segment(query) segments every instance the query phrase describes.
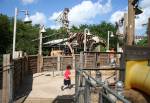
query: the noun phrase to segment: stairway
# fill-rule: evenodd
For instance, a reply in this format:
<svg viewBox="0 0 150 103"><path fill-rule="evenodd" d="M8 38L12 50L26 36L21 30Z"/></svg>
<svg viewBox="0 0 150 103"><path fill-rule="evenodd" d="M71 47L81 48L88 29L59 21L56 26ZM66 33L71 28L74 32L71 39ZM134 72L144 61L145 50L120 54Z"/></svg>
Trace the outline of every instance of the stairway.
<svg viewBox="0 0 150 103"><path fill-rule="evenodd" d="M46 98L48 99L44 98L46 99L42 98L33 98L25 100L23 103L74 103L74 99L71 97L60 97L62 96L59 97L54 99L52 98Z"/></svg>

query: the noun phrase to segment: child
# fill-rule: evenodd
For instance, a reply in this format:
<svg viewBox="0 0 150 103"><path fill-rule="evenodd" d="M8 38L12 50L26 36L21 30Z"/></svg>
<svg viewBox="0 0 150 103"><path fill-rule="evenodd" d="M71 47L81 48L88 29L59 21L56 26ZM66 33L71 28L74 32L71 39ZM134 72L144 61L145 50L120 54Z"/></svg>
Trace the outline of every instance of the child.
<svg viewBox="0 0 150 103"><path fill-rule="evenodd" d="M71 71L70 73L71 66L69 64L66 68L64 75L64 86L61 87L61 90L64 90L65 88L69 88L71 84L71 77L70 79Z"/></svg>

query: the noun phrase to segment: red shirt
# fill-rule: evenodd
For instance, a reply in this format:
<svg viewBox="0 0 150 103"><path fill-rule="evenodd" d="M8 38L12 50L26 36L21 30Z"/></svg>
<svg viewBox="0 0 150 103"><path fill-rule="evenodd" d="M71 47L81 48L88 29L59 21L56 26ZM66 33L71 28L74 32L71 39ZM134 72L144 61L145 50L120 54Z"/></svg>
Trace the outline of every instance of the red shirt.
<svg viewBox="0 0 150 103"><path fill-rule="evenodd" d="M67 69L64 74L64 78L65 80L69 80L70 78L70 74L71 76L70 70Z"/></svg>

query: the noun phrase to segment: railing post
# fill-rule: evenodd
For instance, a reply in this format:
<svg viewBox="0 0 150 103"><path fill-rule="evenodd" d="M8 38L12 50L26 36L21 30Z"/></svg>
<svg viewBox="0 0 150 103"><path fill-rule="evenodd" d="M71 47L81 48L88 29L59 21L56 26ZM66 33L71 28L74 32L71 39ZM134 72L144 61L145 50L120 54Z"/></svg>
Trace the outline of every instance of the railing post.
<svg viewBox="0 0 150 103"><path fill-rule="evenodd" d="M58 54L57 59L57 72L58 70L59 72L61 67L59 66L61 66L60 57Z"/></svg>
<svg viewBox="0 0 150 103"><path fill-rule="evenodd" d="M11 67L10 66L10 54L6 54L4 55L3 56L3 80L2 95L2 103L12 103L13 101L13 71Z"/></svg>
<svg viewBox="0 0 150 103"><path fill-rule="evenodd" d="M78 85L79 78L79 74L77 70L75 68L75 93L77 97L76 98L75 96L76 100L75 99L76 103L80 102L78 101L79 99L78 90L79 86L78 88L79 84Z"/></svg>
<svg viewBox="0 0 150 103"><path fill-rule="evenodd" d="M10 94L9 99L9 103L13 103L13 93L14 95L13 90L13 77L14 71L14 67L9 66L10 69L9 70L10 73L9 78L9 84L10 82L9 87Z"/></svg>
<svg viewBox="0 0 150 103"><path fill-rule="evenodd" d="M43 56L38 54L37 61L37 73L42 72L43 64Z"/></svg>
<svg viewBox="0 0 150 103"><path fill-rule="evenodd" d="M82 75L82 74L79 75L80 77L78 81L78 85L80 89L78 97L78 103L85 103L85 96L84 93L85 95L85 90L82 88L86 88L84 87L85 85L85 81L84 83L85 79Z"/></svg>
<svg viewBox="0 0 150 103"><path fill-rule="evenodd" d="M121 54L120 63L120 67L122 70L123 71L119 71L119 80L124 82L125 78L125 54L123 53Z"/></svg>
<svg viewBox="0 0 150 103"><path fill-rule="evenodd" d="M90 85L86 79L85 82L85 86L84 99L84 103L90 103Z"/></svg>
<svg viewBox="0 0 150 103"><path fill-rule="evenodd" d="M73 63L72 61L73 66L73 70L75 70L75 55L74 54L72 55Z"/></svg>
<svg viewBox="0 0 150 103"><path fill-rule="evenodd" d="M82 69L84 64L83 63L83 52L80 52L80 66Z"/></svg>

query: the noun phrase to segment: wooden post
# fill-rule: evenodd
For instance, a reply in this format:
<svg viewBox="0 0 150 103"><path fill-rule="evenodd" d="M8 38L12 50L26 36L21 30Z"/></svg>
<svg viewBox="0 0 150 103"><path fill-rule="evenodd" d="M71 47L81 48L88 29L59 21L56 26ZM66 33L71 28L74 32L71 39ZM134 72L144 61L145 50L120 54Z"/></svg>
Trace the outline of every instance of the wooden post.
<svg viewBox="0 0 150 103"><path fill-rule="evenodd" d="M127 33L127 45L133 45L134 43L134 38L135 24L135 14L134 5L133 7L132 2L135 0L128 0L128 26L127 30L128 28Z"/></svg>
<svg viewBox="0 0 150 103"><path fill-rule="evenodd" d="M78 95L78 89L79 89L79 72L77 70L75 70L75 93L77 97L76 97L76 100L75 101L76 101L76 103L79 103L79 95ZM76 69L76 68L75 68Z"/></svg>
<svg viewBox="0 0 150 103"><path fill-rule="evenodd" d="M61 59L59 54L57 57L57 71L59 72L61 69L61 60L59 59Z"/></svg>
<svg viewBox="0 0 150 103"><path fill-rule="evenodd" d="M83 52L80 52L80 67L82 70L84 65L83 60Z"/></svg>
<svg viewBox="0 0 150 103"><path fill-rule="evenodd" d="M73 66L74 71L76 67L75 66L75 55L74 54L72 55L73 63L72 61L73 65Z"/></svg>
<svg viewBox="0 0 150 103"><path fill-rule="evenodd" d="M90 98L90 83L89 85L88 81L85 80L85 86L84 99L85 100L84 103L91 103Z"/></svg>
<svg viewBox="0 0 150 103"><path fill-rule="evenodd" d="M25 56L25 76L28 72L28 58L29 57Z"/></svg>
<svg viewBox="0 0 150 103"><path fill-rule="evenodd" d="M37 73L42 72L43 62L43 56L38 54L37 63Z"/></svg>
<svg viewBox="0 0 150 103"><path fill-rule="evenodd" d="M148 29L147 33L148 39L148 47L150 47L150 17L148 20Z"/></svg>
<svg viewBox="0 0 150 103"><path fill-rule="evenodd" d="M8 70L10 67L10 54L4 54L3 57L3 82L2 95L2 103L9 103L10 95L10 91L9 87L10 89L10 83L9 85L10 81L8 80L10 80L8 72L10 71Z"/></svg>
<svg viewBox="0 0 150 103"><path fill-rule="evenodd" d="M127 37L126 39L127 34L128 30L127 32L128 28L127 30L128 24L128 13L124 13L124 23L123 32L123 36L125 40L126 43L127 41L126 42Z"/></svg>

